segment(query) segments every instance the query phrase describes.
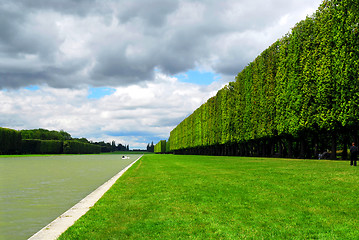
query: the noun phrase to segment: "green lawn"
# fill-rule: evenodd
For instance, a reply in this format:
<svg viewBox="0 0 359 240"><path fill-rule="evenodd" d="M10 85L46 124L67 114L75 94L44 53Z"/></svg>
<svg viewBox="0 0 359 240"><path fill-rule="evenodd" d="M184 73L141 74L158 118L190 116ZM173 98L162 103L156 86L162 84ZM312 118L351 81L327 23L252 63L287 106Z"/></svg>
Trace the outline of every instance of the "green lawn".
<svg viewBox="0 0 359 240"><path fill-rule="evenodd" d="M350 167L348 162L342 161L292 160L230 157L160 155L159 155L145 155L127 172L116 183L93 208L62 235L59 239L229 239L359 239L358 203L359 199L359 168Z"/></svg>

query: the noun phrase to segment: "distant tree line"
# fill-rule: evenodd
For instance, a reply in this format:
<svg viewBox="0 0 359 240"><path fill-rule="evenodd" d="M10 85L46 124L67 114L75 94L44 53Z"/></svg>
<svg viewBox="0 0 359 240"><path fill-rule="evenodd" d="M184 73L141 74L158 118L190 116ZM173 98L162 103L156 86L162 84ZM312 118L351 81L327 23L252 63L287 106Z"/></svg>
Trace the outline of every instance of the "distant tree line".
<svg viewBox="0 0 359 240"><path fill-rule="evenodd" d="M62 140L60 141L68 140L72 140L72 139L71 135L63 130L57 131L52 131L44 129L34 129L30 130L21 130L20 132L23 139L32 139L51 140Z"/></svg>
<svg viewBox="0 0 359 240"><path fill-rule="evenodd" d="M294 157L305 158L317 158L319 153L329 150L332 159L337 159L337 152L341 152L343 160L347 158L347 149L352 141L358 142L359 124L359 7L357 0L325 0L314 15L300 22L285 36L273 44L237 75L235 81L231 82L172 130L170 136L171 149L177 153L190 154Z"/></svg>
<svg viewBox="0 0 359 240"><path fill-rule="evenodd" d="M120 144L116 145L115 141L113 141L110 143L106 143L103 141L99 142L95 142L92 144L99 145L101 148L101 152L107 152L124 151L129 151L129 145L124 145Z"/></svg>
<svg viewBox="0 0 359 240"><path fill-rule="evenodd" d="M77 154L97 154L102 152L125 151L129 151L129 145L125 146L121 144L116 145L115 140L111 143L99 142L91 142L84 138L72 138L70 134L62 130L60 131L51 131L44 129L23 130L19 131L6 128L0 128L0 154Z"/></svg>

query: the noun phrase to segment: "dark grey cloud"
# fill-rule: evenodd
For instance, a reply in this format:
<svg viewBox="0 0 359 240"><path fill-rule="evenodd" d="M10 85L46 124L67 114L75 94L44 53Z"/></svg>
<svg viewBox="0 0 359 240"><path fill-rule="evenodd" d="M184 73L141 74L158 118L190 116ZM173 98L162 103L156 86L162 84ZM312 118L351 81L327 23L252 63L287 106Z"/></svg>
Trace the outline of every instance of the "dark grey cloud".
<svg viewBox="0 0 359 240"><path fill-rule="evenodd" d="M235 75L264 49L287 32L309 8L316 9L321 0L297 0L293 1L277 0L246 0L242 1L230 0L219 1L161 0L148 1L144 0L107 0L103 1L97 0L22 0L16 1L0 0L0 88L17 88L29 85L44 84L54 87L74 88L88 84L95 86L114 86L129 85L152 80L156 68L168 74L175 74L199 67L203 64L208 68L225 75Z"/></svg>
<svg viewBox="0 0 359 240"><path fill-rule="evenodd" d="M51 87L60 88L72 87L75 88L81 85L87 84L86 79L82 79L79 75L78 71L86 66L86 62L78 61L74 60L70 60L64 65L48 64L48 65L37 60L33 60L29 60L17 61L12 60L7 63L0 61L0 66L2 66L0 69L0 87L14 89L31 85L41 85L45 83ZM73 84L75 81L75 85Z"/></svg>
<svg viewBox="0 0 359 240"><path fill-rule="evenodd" d="M101 10L103 5L97 0L60 0L62 1L54 0L17 0L16 3L25 9L30 9L30 11L36 11L40 12L46 10L50 10L62 13L63 14L71 14L83 16L87 15L92 12L97 11L96 12Z"/></svg>
<svg viewBox="0 0 359 240"><path fill-rule="evenodd" d="M118 10L119 10L118 19L119 17L120 22L128 22L132 20L136 20L136 19L141 21L145 24L157 28L163 26L167 20L167 16L175 11L178 7L179 1L177 0L167 1L169 0L153 0L149 1L123 1L121 5Z"/></svg>
<svg viewBox="0 0 359 240"><path fill-rule="evenodd" d="M163 71L170 74L175 74L195 67L196 60L203 58L209 54L206 47L207 43L205 38L189 32L184 33L178 32L163 42L162 47L160 45L157 53L158 63L158 67Z"/></svg>
<svg viewBox="0 0 359 240"><path fill-rule="evenodd" d="M127 85L134 84L147 80L151 80L154 73L154 65L149 61L140 60L137 62L130 61L125 57L121 55L107 54L109 55L103 55L98 57L97 61L93 69L91 77L92 79L92 85L96 86L111 85L119 85L119 83L123 85Z"/></svg>
<svg viewBox="0 0 359 240"><path fill-rule="evenodd" d="M16 88L30 85L39 84L52 80L48 76L52 74L51 70L55 66L51 66L51 62L54 58L60 43L63 41L53 27L53 23L44 21L37 18L36 15L27 14L25 9L16 3L8 2L10 3L0 3L0 88Z"/></svg>
<svg viewBox="0 0 359 240"><path fill-rule="evenodd" d="M0 41L1 45L4 45L12 41L14 38L18 33L19 29L19 25L23 23L24 19L23 15L19 12L18 12L0 8L0 30L1 28L0 35ZM3 46L2 53L4 49L5 50Z"/></svg>

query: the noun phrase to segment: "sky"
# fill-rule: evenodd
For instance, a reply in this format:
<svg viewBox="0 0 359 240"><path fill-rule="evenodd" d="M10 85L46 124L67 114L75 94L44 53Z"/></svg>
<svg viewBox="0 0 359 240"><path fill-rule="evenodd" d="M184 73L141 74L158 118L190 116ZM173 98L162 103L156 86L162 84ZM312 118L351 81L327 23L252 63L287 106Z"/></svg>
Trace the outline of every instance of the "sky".
<svg viewBox="0 0 359 240"><path fill-rule="evenodd" d="M0 0L0 126L19 130L42 128L52 130L63 130L75 137L84 137L89 140L121 143L133 149L145 149L148 143L168 138L172 129L226 84L234 79L236 75L265 49L289 32L296 23L313 14L320 5L321 0L190 0L32 0Z"/></svg>

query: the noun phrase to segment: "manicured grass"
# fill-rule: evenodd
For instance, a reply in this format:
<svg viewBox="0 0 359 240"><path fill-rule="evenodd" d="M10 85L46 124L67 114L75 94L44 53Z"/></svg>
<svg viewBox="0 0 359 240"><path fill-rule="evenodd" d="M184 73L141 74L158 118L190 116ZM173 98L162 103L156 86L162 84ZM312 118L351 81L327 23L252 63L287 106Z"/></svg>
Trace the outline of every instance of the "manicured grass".
<svg viewBox="0 0 359 240"><path fill-rule="evenodd" d="M336 161L298 160L200 156L152 155L145 155L129 171L125 173L94 207L63 234L59 239L234 239L359 239L358 197L359 168L350 167L348 162Z"/></svg>

